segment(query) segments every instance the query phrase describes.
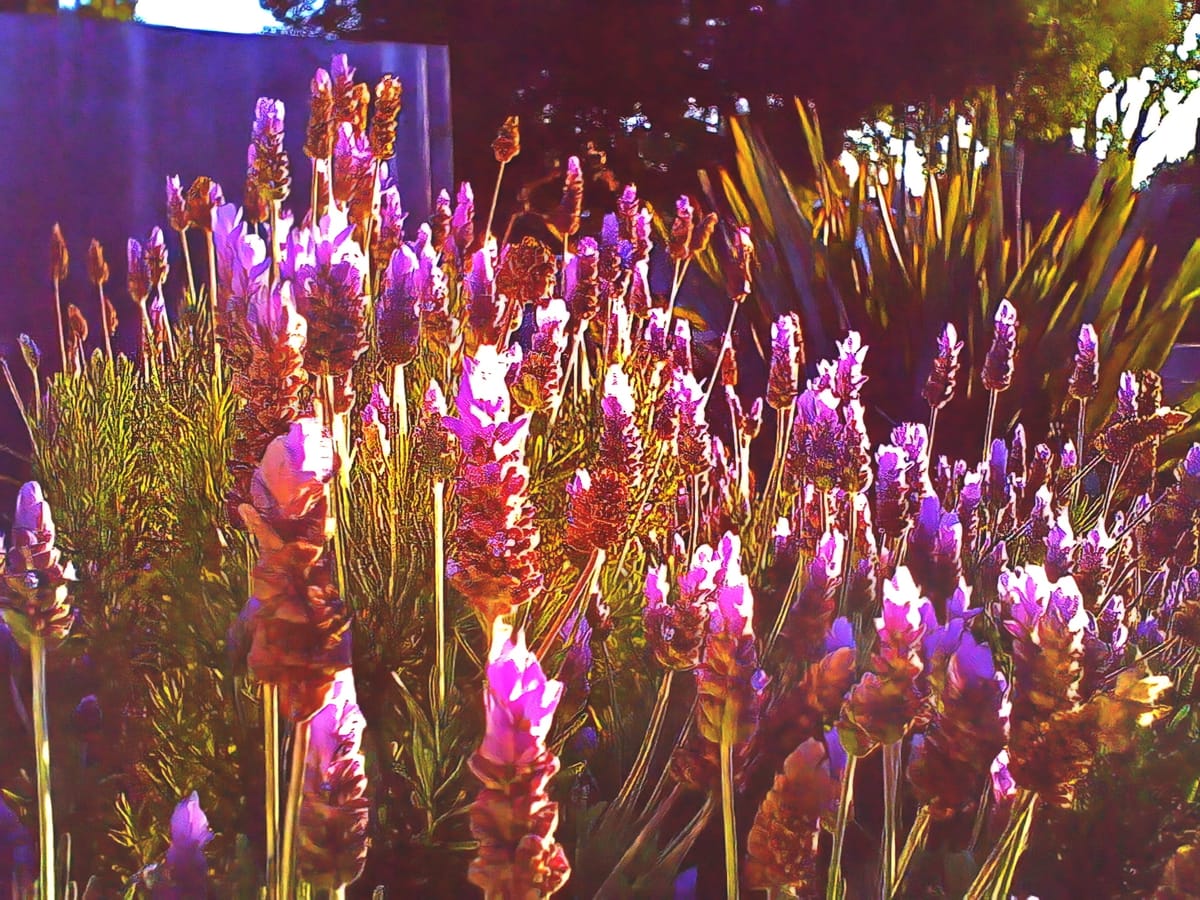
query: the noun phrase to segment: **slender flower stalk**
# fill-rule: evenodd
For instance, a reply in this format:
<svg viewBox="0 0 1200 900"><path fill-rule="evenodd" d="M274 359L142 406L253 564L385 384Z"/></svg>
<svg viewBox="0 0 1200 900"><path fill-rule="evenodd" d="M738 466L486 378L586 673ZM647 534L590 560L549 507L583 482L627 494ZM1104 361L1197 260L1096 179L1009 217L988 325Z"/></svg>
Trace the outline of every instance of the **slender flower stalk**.
<svg viewBox="0 0 1200 900"><path fill-rule="evenodd" d="M432 380L425 394L412 442L413 458L422 477L433 482L432 507L434 555L433 572L435 595L435 695L437 699L438 720L444 707L448 676L445 658L446 637L445 556L445 484L454 472L457 446L454 436L445 425L447 410L445 398L438 383Z"/></svg>
<svg viewBox="0 0 1200 900"><path fill-rule="evenodd" d="M69 266L69 253L60 227L57 222L53 227L51 238L51 278L54 288L56 320L62 363L62 372L66 375L69 370L60 291L61 282L67 277Z"/></svg>
<svg viewBox="0 0 1200 900"><path fill-rule="evenodd" d="M43 900L52 900L56 897L55 882L55 838L51 792L50 757L46 681L46 651L44 638L35 632L29 639L32 680L34 735L36 763L37 805L39 816L40 842L39 892Z"/></svg>
<svg viewBox="0 0 1200 900"><path fill-rule="evenodd" d="M505 168L520 152L520 141L519 116L508 116L499 130L497 136L492 145L493 152L499 168L489 212L484 227L484 235L490 235Z"/></svg>
<svg viewBox="0 0 1200 900"><path fill-rule="evenodd" d="M89 278L96 287L99 294L101 327L104 334L106 358L112 363L114 359L111 342L111 337L107 326L108 316L103 286L109 280L109 268L105 259L103 247L97 240L93 239L89 247L88 258L88 270Z"/></svg>

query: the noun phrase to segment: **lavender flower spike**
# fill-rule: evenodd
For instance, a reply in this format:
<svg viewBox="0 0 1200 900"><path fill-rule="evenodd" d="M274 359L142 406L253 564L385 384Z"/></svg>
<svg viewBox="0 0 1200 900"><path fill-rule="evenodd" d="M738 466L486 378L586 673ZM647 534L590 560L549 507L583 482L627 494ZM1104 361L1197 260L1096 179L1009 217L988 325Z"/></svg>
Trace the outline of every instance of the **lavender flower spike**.
<svg viewBox="0 0 1200 900"><path fill-rule="evenodd" d="M203 850L213 837L206 816L200 806L198 794L194 792L178 804L171 818L171 838L165 861L151 893L154 900L183 900L191 898L208 896L208 865Z"/></svg>

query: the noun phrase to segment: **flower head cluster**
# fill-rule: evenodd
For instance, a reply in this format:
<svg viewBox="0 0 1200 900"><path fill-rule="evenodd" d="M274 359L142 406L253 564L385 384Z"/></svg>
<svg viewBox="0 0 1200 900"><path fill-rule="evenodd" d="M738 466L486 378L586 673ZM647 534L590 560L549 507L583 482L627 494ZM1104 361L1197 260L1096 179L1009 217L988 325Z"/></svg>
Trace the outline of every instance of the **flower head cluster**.
<svg viewBox="0 0 1200 900"><path fill-rule="evenodd" d="M1009 708L1006 679L996 668L989 648L979 643L968 633L962 633L949 657L945 675L935 700L936 713L923 735L915 737L908 774L918 798L927 805L935 819L947 818L972 806L978 798L978 785L984 780L995 757L1006 744Z"/></svg>
<svg viewBox="0 0 1200 900"><path fill-rule="evenodd" d="M19 491L12 523L11 544L3 560L4 570L3 581L0 585L0 614L18 643L27 648L30 637L37 636L53 644L65 639L76 617L68 599L68 582L75 579L74 566L69 562L63 562L60 551L55 545L57 534L49 505L38 481L24 483Z"/></svg>
<svg viewBox="0 0 1200 900"><path fill-rule="evenodd" d="M957 333L953 324L947 322L938 340L938 349L934 361L932 370L923 389L922 396L931 408L935 410L940 409L952 399L955 390L959 365L959 357L963 344L957 338Z"/></svg>
<svg viewBox="0 0 1200 900"><path fill-rule="evenodd" d="M270 220L269 212L275 204L285 201L289 195L291 184L288 158L284 146L284 106L281 101L263 97L257 101L251 141L248 151L245 202L247 219L254 222Z"/></svg>
<svg viewBox="0 0 1200 900"><path fill-rule="evenodd" d="M711 572L712 582L708 628L699 665L694 669L698 695L695 710L695 729L690 740L676 750L672 766L680 780L694 787L706 788L715 783L719 771L718 758L719 747L724 742L731 743L738 758L745 754L757 730L763 693L769 679L759 667L753 624L754 602L749 582L741 567L741 545L737 535L726 533L711 556L706 576Z"/></svg>
<svg viewBox="0 0 1200 900"><path fill-rule="evenodd" d="M926 703L929 688L925 676L926 664L921 651L923 638L937 625L931 601L922 596L908 569L900 567L893 578L883 583L883 615L875 621L880 644L872 657L871 669L849 693L838 728L847 752L857 756L867 755L877 744L891 744L902 739Z"/></svg>
<svg viewBox="0 0 1200 900"><path fill-rule="evenodd" d="M369 803L362 740L366 723L357 703L352 672L346 668L337 675L325 704L309 723L309 745L305 766L297 836L297 869L300 876L315 887L333 891L357 880L364 867L368 848Z"/></svg>
<svg viewBox="0 0 1200 900"><path fill-rule="evenodd" d="M528 416L510 420L510 397L506 377L517 360L514 355L498 353L494 346L480 345L474 357L463 357L464 370L456 401L458 416L444 419L446 426L457 436L463 449L455 489L458 512L457 524L449 540L447 567L448 579L488 621L533 598L541 590L542 580L537 551L539 536L528 495L529 471L525 462L525 445L529 422Z"/></svg>
<svg viewBox="0 0 1200 900"><path fill-rule="evenodd" d="M269 292L263 291L253 293L241 328L249 350L244 366L234 369L233 390L246 400L235 415L233 448L228 466L234 480L227 499L227 510L233 523L241 522L237 512L242 503L249 502L251 478L271 440L287 433L292 423L301 417L303 410L302 391L308 380L303 367L303 356L307 338L307 324L292 304L286 283Z"/></svg>
<svg viewBox="0 0 1200 900"><path fill-rule="evenodd" d="M1074 359L1074 366L1068 382L1068 395L1076 400L1085 401L1095 398L1099 377L1099 366L1097 356L1097 336L1093 326L1089 323L1081 326L1077 341L1077 347Z"/></svg>
<svg viewBox="0 0 1200 900"><path fill-rule="evenodd" d="M471 833L480 843L467 877L490 897L548 897L563 887L571 873L563 847L554 840L559 817L557 804L551 801L546 788L561 766L556 755L547 748L547 737L564 688L560 682L547 679L535 655L526 648L523 632L512 642L512 629L499 621L494 622L484 698L486 726L482 744L469 761L470 768L483 786L470 808Z"/></svg>
<svg viewBox="0 0 1200 900"><path fill-rule="evenodd" d="M328 486L336 471L332 442L315 418L292 422L287 433L270 442L251 481L250 501L238 510L259 543L259 557L252 574L253 614L247 623L251 636L248 664L257 680L279 686L281 708L293 721L305 721L320 709L338 673L350 665L349 616L333 583L324 546L331 524L328 518Z"/></svg>
<svg viewBox="0 0 1200 900"><path fill-rule="evenodd" d="M435 482L445 482L455 471L458 442L454 434L446 427L447 405L443 391L436 380L431 380L423 397L421 409L410 440L414 460L422 473L427 475Z"/></svg>
<svg viewBox="0 0 1200 900"><path fill-rule="evenodd" d="M514 397L526 410L549 411L556 409L562 402L563 356L568 344L567 329L569 315L563 300L555 298L538 307L534 314L535 328L529 352L522 357L520 365L515 371L512 385Z"/></svg>
<svg viewBox="0 0 1200 900"><path fill-rule="evenodd" d="M170 822L170 842L163 865L157 869L150 895L155 900L182 900L209 896L208 863L203 851L213 837L206 815L201 807L197 793L194 792L177 805Z"/></svg>
<svg viewBox="0 0 1200 900"><path fill-rule="evenodd" d="M1007 299L1002 301L995 315L993 341L985 357L982 372L982 380L985 388L991 391L1005 391L1011 386L1014 370L1017 335L1017 312Z"/></svg>
<svg viewBox="0 0 1200 900"><path fill-rule="evenodd" d="M318 227L295 230L288 237L286 255L281 265L281 275L291 282L292 295L297 309L308 322L308 341L305 353L305 366L312 374L342 376L348 373L357 359L367 349L366 328L366 261L344 213L334 207L321 220Z"/></svg>
<svg viewBox="0 0 1200 900"><path fill-rule="evenodd" d="M821 742L811 738L805 741L788 756L757 813L747 839L746 884L773 892L787 889L799 896L821 893L826 879L819 850L822 822L836 810L840 790L839 773L844 767L845 755L838 744L836 732L829 732L829 749Z"/></svg>
<svg viewBox="0 0 1200 900"><path fill-rule="evenodd" d="M304 153L313 160L320 161L327 160L332 155L334 138L334 107L333 86L329 71L319 67L315 73L310 85L310 110L304 147Z"/></svg>
<svg viewBox="0 0 1200 900"><path fill-rule="evenodd" d="M415 358L419 349L420 327L419 283L421 279L420 261L410 245L401 243L392 253L383 277L380 293L375 307L376 340L381 359L391 365L405 365Z"/></svg>
<svg viewBox="0 0 1200 900"><path fill-rule="evenodd" d="M771 326L772 344L766 399L769 406L777 410L790 409L798 394L801 369L803 362L803 341L799 316L795 313L788 313L778 318Z"/></svg>

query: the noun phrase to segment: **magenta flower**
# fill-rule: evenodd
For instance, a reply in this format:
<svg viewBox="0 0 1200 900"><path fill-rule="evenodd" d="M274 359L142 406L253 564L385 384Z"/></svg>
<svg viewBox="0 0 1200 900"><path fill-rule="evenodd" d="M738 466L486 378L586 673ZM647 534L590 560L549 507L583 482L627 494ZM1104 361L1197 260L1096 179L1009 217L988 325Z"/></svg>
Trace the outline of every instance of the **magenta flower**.
<svg viewBox="0 0 1200 900"><path fill-rule="evenodd" d="M451 218L449 239L452 246L452 252L461 268L468 255L477 249L474 220L475 212L474 195L470 183L465 181L460 184Z"/></svg>
<svg viewBox="0 0 1200 900"><path fill-rule="evenodd" d="M636 405L629 378L619 363L614 363L608 369L604 383L604 393L601 399L601 411L603 426L599 439L598 461L604 466L620 472L630 486L639 483L642 475L644 448L635 413Z"/></svg>
<svg viewBox="0 0 1200 900"><path fill-rule="evenodd" d="M333 476L336 466L332 442L318 419L306 418L292 423L287 434L272 441L267 447L258 471L251 484L252 503L258 510L273 510L276 515L289 519L298 519L306 515L318 501L325 497L326 486Z"/></svg>
<svg viewBox="0 0 1200 900"><path fill-rule="evenodd" d="M858 332L849 331L845 340L837 343L838 357L834 363L824 359L818 363L818 375L812 387L816 390L828 390L839 400L844 403L858 398L867 380L861 369L868 349L862 342Z"/></svg>
<svg viewBox="0 0 1200 900"><path fill-rule="evenodd" d="M947 322L937 342L937 351L932 370L923 389L922 396L933 410L938 410L945 406L952 398L955 390L959 366L959 355L964 345L958 339L957 332L953 324Z"/></svg>
<svg viewBox="0 0 1200 900"><path fill-rule="evenodd" d="M493 637L487 670L487 687L484 699L487 729L479 752L497 765L527 765L544 753L554 714L563 691L563 683L546 677L537 658L526 646L523 632L518 634L515 643L511 640L511 628L498 624L493 626Z"/></svg>
<svg viewBox="0 0 1200 900"><path fill-rule="evenodd" d="M379 261L390 259L393 251L403 243L403 225L408 215L403 211L399 191L393 180L388 180L380 190L379 201L379 215L377 228L373 236L372 258Z"/></svg>
<svg viewBox="0 0 1200 900"><path fill-rule="evenodd" d="M677 591L672 591L666 565L648 571L645 588L646 604L642 611L647 643L661 665L676 670L692 669L700 663L704 640L715 605L714 595L721 563L709 545L702 545L693 552L689 566L676 579Z"/></svg>
<svg viewBox="0 0 1200 900"><path fill-rule="evenodd" d="M901 566L893 579L883 582L883 615L875 620L880 645L872 657L871 668L851 691L846 700L838 726L839 734L848 752L858 756L867 755L877 744L892 744L902 739L926 703L929 689L925 676L926 665L921 652L924 636L938 625L932 604L922 596L907 569Z"/></svg>
<svg viewBox="0 0 1200 900"><path fill-rule="evenodd" d="M500 355L493 346L480 346L474 357L463 357L464 370L456 400L458 416L444 418L445 425L460 439L463 454L455 489L458 507L458 522L449 542L447 571L451 581L489 621L538 594L542 584L537 551L539 536L528 494L530 476L524 458L529 416L509 420L511 403L507 381L508 372L519 359L519 352Z"/></svg>
<svg viewBox="0 0 1200 900"><path fill-rule="evenodd" d="M546 787L559 769L559 760L545 745L564 685L546 678L535 655L526 648L523 632L512 642L512 628L499 620L494 621L484 700L486 727L483 742L468 765L484 785L470 809L471 831L480 844L468 877L490 897L547 897L563 887L571 872L562 846L555 841L558 813L557 805L549 800Z"/></svg>

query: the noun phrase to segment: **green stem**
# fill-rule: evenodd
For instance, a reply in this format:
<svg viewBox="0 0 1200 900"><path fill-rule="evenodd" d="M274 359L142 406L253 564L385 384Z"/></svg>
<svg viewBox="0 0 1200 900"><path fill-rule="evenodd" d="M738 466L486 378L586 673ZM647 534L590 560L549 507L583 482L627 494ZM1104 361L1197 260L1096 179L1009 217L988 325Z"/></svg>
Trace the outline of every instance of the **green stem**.
<svg viewBox="0 0 1200 900"><path fill-rule="evenodd" d="M1009 821L1003 834L969 888L964 900L1005 900L1008 896L1017 865L1027 846L1033 816L1037 803L1037 795L1028 791L1020 791L1011 808Z"/></svg>
<svg viewBox="0 0 1200 900"><path fill-rule="evenodd" d="M445 649L446 645L445 590L444 572L445 564L444 519L444 482L440 480L433 485L434 572L436 639L435 675L437 706L435 720L440 723L445 704L446 688Z"/></svg>
<svg viewBox="0 0 1200 900"><path fill-rule="evenodd" d="M1076 447L1077 457L1077 464L1083 466L1086 446L1086 415L1087 401L1082 399L1079 402L1077 433L1077 443ZM1070 501L1073 505L1078 499L1079 487L1077 483L1073 488L1070 497Z"/></svg>
<svg viewBox="0 0 1200 900"><path fill-rule="evenodd" d="M740 304L735 301L717 355L713 373L700 405L700 409L705 409L716 383L720 380L722 363L726 352L731 343L733 327Z"/></svg>
<svg viewBox="0 0 1200 900"><path fill-rule="evenodd" d="M683 792L683 788L677 784L672 792L655 810L653 815L640 831L617 863L605 879L596 895L598 897L613 896L611 889L616 888L616 880L637 856L648 838L656 833L659 827Z"/></svg>
<svg viewBox="0 0 1200 900"><path fill-rule="evenodd" d="M193 268L190 256L190 250L187 238L187 230L186 228L180 232L180 237L183 255L188 282L189 297L189 301L194 304L197 302L197 297L194 278Z"/></svg>
<svg viewBox="0 0 1200 900"><path fill-rule="evenodd" d="M279 253L278 228L279 216L278 201L272 200L269 205L268 216L268 222L271 264L270 269L270 284L272 289L279 283Z"/></svg>
<svg viewBox="0 0 1200 900"><path fill-rule="evenodd" d="M930 459L937 459L933 454L933 441L937 425L939 410L936 406L931 408L928 430L927 443L927 453Z"/></svg>
<svg viewBox="0 0 1200 900"><path fill-rule="evenodd" d="M58 279L54 279L54 288L56 317L62 362L62 371L65 376L68 372L68 362L65 339L65 333L63 324L60 291L60 285Z"/></svg>
<svg viewBox="0 0 1200 900"><path fill-rule="evenodd" d="M398 443L402 446L407 446L409 427L405 375L403 365L393 365L392 403L396 421L396 432L400 439Z"/></svg>
<svg viewBox="0 0 1200 900"><path fill-rule="evenodd" d="M987 812L992 793L991 777L985 777L981 792L973 825L968 851L973 853L982 835L987 816Z"/></svg>
<svg viewBox="0 0 1200 900"><path fill-rule="evenodd" d="M885 900L890 897L897 886L896 876L897 868L897 834L899 822L899 786L902 758L902 740L883 745L884 806L883 843L881 855L881 897Z"/></svg>
<svg viewBox="0 0 1200 900"><path fill-rule="evenodd" d="M671 690L674 670L668 669L660 682L655 704L651 714L646 734L630 772L612 805L612 809L619 811L629 803L636 803L637 797L643 787L648 766L653 757L665 717Z"/></svg>
<svg viewBox="0 0 1200 900"><path fill-rule="evenodd" d="M329 429L332 438L334 452L339 462L339 472L329 490L331 513L334 520L333 538L334 564L338 589L344 601L350 603L347 577L344 528L346 512L343 506L344 495L341 488L348 483L348 467L334 406L335 387L333 375L321 376L320 384L323 391L322 406L325 420L323 424Z"/></svg>
<svg viewBox="0 0 1200 900"><path fill-rule="evenodd" d="M571 593L551 621L551 625L544 633L535 653L544 664L557 639L558 634L566 622L572 610L577 608L588 596L596 578L602 567L606 557L605 550L597 548L593 550Z"/></svg>
<svg viewBox="0 0 1200 900"><path fill-rule="evenodd" d="M168 358L171 363L175 362L177 357L177 353L173 336L174 327L172 326L163 291L162 282L157 287L157 293L162 305L162 312L167 345L166 349Z"/></svg>
<svg viewBox="0 0 1200 900"><path fill-rule="evenodd" d="M725 856L726 888L728 900L736 900L739 895L738 860L736 825L734 804L733 765L733 754L737 715L737 709L735 704L727 700L724 707L722 725L720 747L722 810Z"/></svg>
<svg viewBox="0 0 1200 900"><path fill-rule="evenodd" d="M770 654L783 629L800 584L805 561L803 552L797 551L797 558L791 579L772 628L763 647L762 658L766 659Z"/></svg>
<svg viewBox="0 0 1200 900"><path fill-rule="evenodd" d="M891 896L900 896L900 890L909 866L915 855L923 849L928 836L928 830L931 819L930 811L928 806L922 806L919 811L906 839L894 876Z"/></svg>
<svg viewBox="0 0 1200 900"><path fill-rule="evenodd" d="M841 900L845 895L845 887L842 871L841 859L843 850L845 833L853 803L854 779L858 758L853 755L849 755L843 774L835 827L826 893L827 900Z"/></svg>
<svg viewBox="0 0 1200 900"><path fill-rule="evenodd" d="M55 862L54 843L55 837L51 796L50 752L46 695L46 651L44 638L35 632L30 638L30 654L32 674L33 713L36 760L36 774L40 835L40 870L39 889L42 900L56 900L55 883Z"/></svg>
<svg viewBox="0 0 1200 900"><path fill-rule="evenodd" d="M209 280L209 301L210 323L212 334L214 369L214 380L219 392L223 384L221 343L217 338L218 331L217 288L217 276L215 256L215 247L211 231L205 231L208 258Z"/></svg>
<svg viewBox="0 0 1200 900"><path fill-rule="evenodd" d="M487 219L484 228L483 233L485 241L491 233L491 227L498 201L502 181L506 166L506 162L500 162L498 175L496 181ZM566 262L565 254L564 256L564 267Z"/></svg>
<svg viewBox="0 0 1200 900"><path fill-rule="evenodd" d="M280 855L280 900L295 897L296 879L296 862L295 855L300 807L302 796L305 766L310 734L310 720L295 723L293 738L289 777L289 782L283 826L283 836Z"/></svg>
<svg viewBox="0 0 1200 900"><path fill-rule="evenodd" d="M857 492L850 492L848 507L848 523L842 580L839 590L838 617L847 615L849 588L852 579L854 559L855 544L857 537L857 514L856 501L858 497Z"/></svg>
<svg viewBox="0 0 1200 900"><path fill-rule="evenodd" d="M103 285L98 285L100 313L100 327L104 337L106 356L110 364L114 362L114 358L112 348L110 331L108 325L107 307L104 296Z"/></svg>
<svg viewBox="0 0 1200 900"><path fill-rule="evenodd" d="M280 759L278 686L265 682L262 686L262 696L264 735L264 754L266 779L265 813L266 823L266 858L268 897L274 898L278 897L279 798L279 763Z"/></svg>
<svg viewBox="0 0 1200 900"><path fill-rule="evenodd" d="M993 433L995 416L999 392L992 389L989 393L989 400L982 459L985 464L989 458Z"/></svg>

